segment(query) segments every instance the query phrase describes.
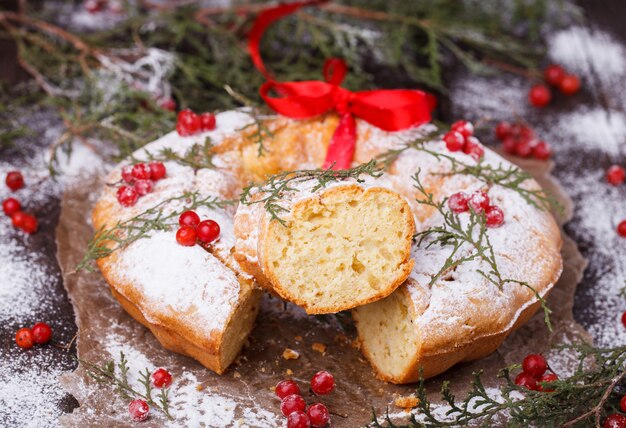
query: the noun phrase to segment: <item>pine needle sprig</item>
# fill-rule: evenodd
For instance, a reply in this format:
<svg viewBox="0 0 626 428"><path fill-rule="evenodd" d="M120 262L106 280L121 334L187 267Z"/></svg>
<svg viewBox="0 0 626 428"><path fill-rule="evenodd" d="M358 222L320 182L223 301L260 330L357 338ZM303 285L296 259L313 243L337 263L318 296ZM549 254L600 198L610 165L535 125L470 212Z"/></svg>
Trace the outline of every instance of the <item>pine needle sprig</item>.
<svg viewBox="0 0 626 428"><path fill-rule="evenodd" d="M139 398L144 399L148 405L155 408L161 412L170 420L174 420L169 410L169 388L162 388L157 397L159 401L155 401L152 397L153 388L150 379L150 370L147 368L139 372L139 382L145 388L142 393L129 384L128 375L130 369L125 354L120 350L120 360L117 364L112 360L106 361L100 365L80 359L79 361L85 369L87 375L99 384L104 384L111 385L116 393L124 400Z"/></svg>
<svg viewBox="0 0 626 428"><path fill-rule="evenodd" d="M274 134L265 123L256 109L245 112L251 116L253 121L237 130L239 132L249 133L248 137L257 147L257 156L259 157L263 156L266 151L268 151L264 144L265 140L273 138Z"/></svg>
<svg viewBox="0 0 626 428"><path fill-rule="evenodd" d="M118 250L126 247L136 241L151 236L154 231L164 231L169 230L178 224L177 219L184 211L205 207L212 209L222 209L238 202L234 200L224 200L214 196L201 197L198 192L185 192L184 194L167 199L131 218L108 228L104 226L99 229L88 244L86 253L76 269L93 270L92 262L109 255ZM184 201L184 208L173 210L167 209L173 205L176 205Z"/></svg>
<svg viewBox="0 0 626 428"><path fill-rule="evenodd" d="M327 186L333 182L337 182L352 178L359 182L363 182L361 175L367 175L375 178L383 175L383 167L375 159L350 169L341 170L325 169L285 171L272 176L262 183L251 184L242 190L240 201L243 205L262 204L273 220L279 221L282 225L286 226L286 222L280 214L289 211L282 205L283 198L289 193L298 191L296 184L311 180L318 181L311 189L312 193Z"/></svg>

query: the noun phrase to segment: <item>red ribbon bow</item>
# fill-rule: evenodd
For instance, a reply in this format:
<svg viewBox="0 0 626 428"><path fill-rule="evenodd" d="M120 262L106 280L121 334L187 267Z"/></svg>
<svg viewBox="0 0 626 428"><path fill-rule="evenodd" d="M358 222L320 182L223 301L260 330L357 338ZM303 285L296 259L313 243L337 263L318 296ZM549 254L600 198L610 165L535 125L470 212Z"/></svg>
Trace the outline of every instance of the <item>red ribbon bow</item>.
<svg viewBox="0 0 626 428"><path fill-rule="evenodd" d="M433 96L418 90L375 90L352 92L340 86L347 72L347 66L343 60L335 58L329 59L325 62L323 72L326 81L276 82L264 67L260 54L260 43L263 33L270 24L284 16L293 13L299 8L323 2L325 0L311 0L282 5L264 10L258 15L248 36L248 48L254 64L269 80L260 87L260 95L273 110L289 118L302 119L313 117L335 109L340 116L340 122L332 137L323 167L337 169L347 169L351 166L356 144L356 127L354 116L358 117L377 127L386 131L399 131L430 121L431 117L430 113L436 104ZM269 95L272 90L276 91L277 97Z"/></svg>

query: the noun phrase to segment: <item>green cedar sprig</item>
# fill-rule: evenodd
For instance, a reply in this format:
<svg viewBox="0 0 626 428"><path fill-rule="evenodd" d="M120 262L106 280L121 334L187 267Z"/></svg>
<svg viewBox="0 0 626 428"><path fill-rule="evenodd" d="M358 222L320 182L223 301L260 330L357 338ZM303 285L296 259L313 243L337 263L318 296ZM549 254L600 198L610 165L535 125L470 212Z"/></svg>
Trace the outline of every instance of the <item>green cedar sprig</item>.
<svg viewBox="0 0 626 428"><path fill-rule="evenodd" d="M147 150L143 150L145 155L149 161L159 161L161 162L172 161L191 168L195 170L213 168L215 167L213 160L214 154L212 140L208 136L203 144L196 143L187 149L182 156L170 148L162 148L157 153L153 153ZM134 164L141 161L132 156L130 158Z"/></svg>

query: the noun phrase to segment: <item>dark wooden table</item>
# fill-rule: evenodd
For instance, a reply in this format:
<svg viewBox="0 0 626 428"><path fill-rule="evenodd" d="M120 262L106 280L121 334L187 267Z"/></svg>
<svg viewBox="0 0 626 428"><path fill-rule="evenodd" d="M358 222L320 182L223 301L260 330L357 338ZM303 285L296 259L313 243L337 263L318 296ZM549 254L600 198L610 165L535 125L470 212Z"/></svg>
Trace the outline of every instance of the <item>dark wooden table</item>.
<svg viewBox="0 0 626 428"><path fill-rule="evenodd" d="M32 210L40 221L40 231L31 237L26 237L17 232L0 233L0 246L16 240L23 251L38 255L36 263L41 263L50 274L44 284L33 284L32 296L26 298L46 298L41 306L18 318L10 313L0 316L0 422L1 426L55 426L58 413L71 411L78 403L68 395L54 403L57 413L39 415L32 421L29 417L30 409L22 409L20 414L15 413L20 407L16 397L3 391L2 384L13 375L1 367L12 366L17 359L33 373L45 373L51 370L72 370L76 365L75 356L70 352L51 346L36 350L22 351L14 345L14 334L17 329L41 320L53 324L55 341L68 344L76 332L72 307L65 292L55 256L54 230L59 216L59 193L52 192L51 196L37 203ZM539 130L545 130L556 150L554 176L565 179L564 185L577 204L585 204L585 195L579 191L579 184L571 177L599 175L612 163L626 161L626 141L618 141L622 146L618 156L611 156L601 148L592 148L575 140L563 141L549 131L561 115L569 113L583 104L592 109L603 109L609 114L624 116L622 99L626 94L626 76L611 86L596 77L603 72L594 64L590 64L583 76L584 92L571 99L560 100L544 111L538 112L531 111L524 117ZM599 290L599 285L607 270L626 272L626 239L607 252L606 243L589 234L583 226L589 221L577 212L565 230L578 242L584 256L588 258L590 264L578 289L575 304L575 318L587 328L606 322L597 309L610 303L615 311L614 323L626 308L624 299L606 294L606 290ZM602 2L581 0L587 19L586 26L592 31L601 30L620 40L626 50L626 10L621 0L606 0ZM51 142L44 137L45 129L58 121L48 112L48 119L37 126L38 134L22 140L13 148L0 148L0 172L4 172L9 165L20 168L37 153L43 151ZM4 40L0 40L0 78L7 83L26 78L15 63L15 46ZM445 103L440 120L451 121L464 117L476 118L481 116L481 106L486 100L478 99L471 105L459 105L452 99ZM448 75L452 87L467 78L466 72L459 70ZM512 83L529 86L515 76L505 76ZM621 201L606 201L615 204L626 200L626 185L620 191ZM41 114L41 107L34 106L24 114ZM42 394L41 388L34 386L27 394ZM496 144L492 136L485 134L484 140L489 144ZM0 193L1 198L7 197L4 188ZM606 228L615 227L607 223Z"/></svg>

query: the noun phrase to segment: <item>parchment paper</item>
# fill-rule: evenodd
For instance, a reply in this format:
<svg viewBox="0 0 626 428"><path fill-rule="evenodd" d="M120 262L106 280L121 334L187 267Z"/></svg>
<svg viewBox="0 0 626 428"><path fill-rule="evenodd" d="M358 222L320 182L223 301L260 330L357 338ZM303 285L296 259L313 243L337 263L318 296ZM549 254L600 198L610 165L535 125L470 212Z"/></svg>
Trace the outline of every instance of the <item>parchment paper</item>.
<svg viewBox="0 0 626 428"><path fill-rule="evenodd" d="M189 358L164 350L150 332L126 314L111 296L107 285L99 273L73 272L93 232L88 219L100 185L94 177L65 192L62 203L62 211L57 229L58 260L64 273L65 285L74 306L79 332L77 343L78 357L87 361L98 362L118 356L109 354L111 334L148 357L155 365L167 367L178 381L171 390L175 401L176 389L188 382L191 373L207 394L207 402L199 401L197 411L212 412L212 404L221 397L236 402L234 426L246 426L246 422L257 420L250 426L272 426L281 420L278 401L269 388L286 377L289 369L303 387L315 371L325 369L333 373L337 382L337 389L322 401L330 406L333 427L351 427L362 426L370 422L372 407L382 416L388 407L391 413L402 413L392 404L396 395L406 396L415 391L415 385L396 386L377 380L368 364L351 344L354 334L347 325L347 333L334 316L308 317L299 308L270 297L265 297L256 328L238 361L222 376L216 375ZM431 397L437 402L442 381L449 380L455 393L460 396L467 390L472 372L483 369L485 386L496 387L501 381L496 376L500 368L518 362L529 352L546 352L553 345L574 340L578 335L587 338L586 332L573 320L572 309L575 290L586 264L572 240L564 235L564 273L548 298L554 330L551 334L544 324L541 310L527 325L512 334L496 352L484 359L471 363L458 365L447 372L427 382ZM127 402L118 398L111 388L99 386L86 376L83 366L79 366L75 372L62 376L61 383L81 404L74 412L61 418L62 424L69 427L132 425L126 410ZM564 205L564 212L556 215L561 226L571 216L572 202L549 176L550 163L511 159L528 171ZM160 426L166 421L154 411L151 418L141 426ZM281 356L286 347L301 353L297 360L286 360ZM324 354L310 348L315 341L327 346ZM192 422L179 415L175 424L188 427ZM227 421L215 421L215 426L225 426Z"/></svg>

